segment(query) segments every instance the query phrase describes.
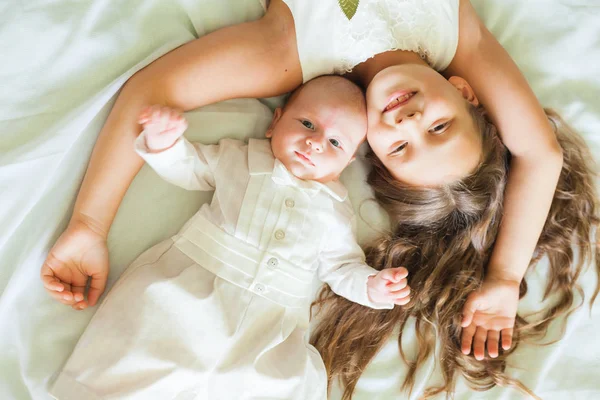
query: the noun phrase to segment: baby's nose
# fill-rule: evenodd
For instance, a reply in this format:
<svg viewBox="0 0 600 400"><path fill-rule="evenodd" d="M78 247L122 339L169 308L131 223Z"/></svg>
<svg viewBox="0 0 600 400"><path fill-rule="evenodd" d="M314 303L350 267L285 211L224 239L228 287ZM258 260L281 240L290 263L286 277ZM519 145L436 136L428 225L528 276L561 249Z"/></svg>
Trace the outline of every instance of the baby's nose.
<svg viewBox="0 0 600 400"><path fill-rule="evenodd" d="M323 148L322 143L315 137L311 137L313 138L307 138L306 140L306 144L313 150L317 152L321 152Z"/></svg>

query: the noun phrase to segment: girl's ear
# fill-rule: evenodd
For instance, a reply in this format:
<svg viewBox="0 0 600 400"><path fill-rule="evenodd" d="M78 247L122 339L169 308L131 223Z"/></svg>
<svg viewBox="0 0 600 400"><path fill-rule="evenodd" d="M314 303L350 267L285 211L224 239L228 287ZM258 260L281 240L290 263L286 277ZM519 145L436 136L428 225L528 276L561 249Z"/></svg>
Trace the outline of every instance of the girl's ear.
<svg viewBox="0 0 600 400"><path fill-rule="evenodd" d="M279 107L275 109L272 120L266 132L266 137L271 139L273 131L282 114L282 109Z"/></svg>
<svg viewBox="0 0 600 400"><path fill-rule="evenodd" d="M474 106L478 106L479 102L472 88L466 80L460 77L456 76L452 76L447 80L461 93L462 97Z"/></svg>

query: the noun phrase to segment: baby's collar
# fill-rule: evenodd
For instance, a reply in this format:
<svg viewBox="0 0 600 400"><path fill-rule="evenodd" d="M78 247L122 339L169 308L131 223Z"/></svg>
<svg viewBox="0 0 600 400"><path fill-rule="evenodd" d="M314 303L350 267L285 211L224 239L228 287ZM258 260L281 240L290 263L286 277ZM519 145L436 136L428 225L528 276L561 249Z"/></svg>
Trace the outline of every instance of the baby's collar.
<svg viewBox="0 0 600 400"><path fill-rule="evenodd" d="M338 181L332 181L325 184L316 181L304 180L298 178L291 174L280 161L274 158L271 148L269 140L249 139L248 164L250 175L262 175L271 174L273 181L280 185L293 186L298 188L311 196L315 195L322 190L338 201L342 202L346 200L348 196L347 189Z"/></svg>

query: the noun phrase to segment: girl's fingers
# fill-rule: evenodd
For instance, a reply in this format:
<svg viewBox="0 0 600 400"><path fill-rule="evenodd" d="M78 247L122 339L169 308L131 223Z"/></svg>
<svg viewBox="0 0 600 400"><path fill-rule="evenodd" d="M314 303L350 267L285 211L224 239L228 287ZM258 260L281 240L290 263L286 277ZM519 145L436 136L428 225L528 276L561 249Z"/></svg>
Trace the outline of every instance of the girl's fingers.
<svg viewBox="0 0 600 400"><path fill-rule="evenodd" d="M504 329L501 331L502 337L502 347L504 350L508 350L512 346L513 328L509 328L511 329Z"/></svg>
<svg viewBox="0 0 600 400"><path fill-rule="evenodd" d="M56 292L60 292L64 291L64 287L65 288L63 284L58 278L53 275L42 274L42 280L44 288L48 290L49 291Z"/></svg>
<svg viewBox="0 0 600 400"><path fill-rule="evenodd" d="M55 270L61 267L59 265L55 265L55 269L50 265L56 262L52 261L46 260L43 265L40 271L40 275L44 288L50 291L55 291L60 292L64 290L64 286L62 282L56 275ZM58 261L56 264L61 264Z"/></svg>
<svg viewBox="0 0 600 400"><path fill-rule="evenodd" d="M499 331L493 330L489 330L491 331L488 331L487 343L487 347L488 353L491 358L495 358L498 356L499 352L499 341L500 335Z"/></svg>
<svg viewBox="0 0 600 400"><path fill-rule="evenodd" d="M61 294L61 298L65 301L71 303L74 299L74 294L70 291L63 291Z"/></svg>
<svg viewBox="0 0 600 400"><path fill-rule="evenodd" d="M62 292L60 292L60 297L65 301L69 302L69 304L71 304L73 300L73 293L71 287L72 286L68 283L63 282L64 288Z"/></svg>
<svg viewBox="0 0 600 400"><path fill-rule="evenodd" d="M72 277L71 287L71 291L73 295L72 299L75 303L83 300L86 287L89 276L78 273L74 273Z"/></svg>
<svg viewBox="0 0 600 400"><path fill-rule="evenodd" d="M476 330L474 338L473 349L474 356L478 360L483 360L485 356L485 345L487 337L487 330L479 326Z"/></svg>
<svg viewBox="0 0 600 400"><path fill-rule="evenodd" d="M78 310L77 311L86 309L88 306L87 302L84 300L73 304L72 307L74 310Z"/></svg>
<svg viewBox="0 0 600 400"><path fill-rule="evenodd" d="M88 303L85 305L93 306L96 304L100 296L103 292L106 286L106 284L108 273L105 273L92 275L90 284L88 292Z"/></svg>
<svg viewBox="0 0 600 400"><path fill-rule="evenodd" d="M63 296L63 293L59 292L49 292L50 296L55 300L65 305L70 305L74 302L71 300L65 300Z"/></svg>
<svg viewBox="0 0 600 400"><path fill-rule="evenodd" d="M74 287L73 292L73 301L78 302L83 301L84 299L84 293L85 287Z"/></svg>
<svg viewBox="0 0 600 400"><path fill-rule="evenodd" d="M476 330L476 326L474 325L470 325L462 329L461 348L461 350L463 354L467 355L471 353L471 349L474 335Z"/></svg>
<svg viewBox="0 0 600 400"><path fill-rule="evenodd" d="M87 281L87 277L81 282L73 283L71 286L72 298L74 302L78 302L83 300Z"/></svg>

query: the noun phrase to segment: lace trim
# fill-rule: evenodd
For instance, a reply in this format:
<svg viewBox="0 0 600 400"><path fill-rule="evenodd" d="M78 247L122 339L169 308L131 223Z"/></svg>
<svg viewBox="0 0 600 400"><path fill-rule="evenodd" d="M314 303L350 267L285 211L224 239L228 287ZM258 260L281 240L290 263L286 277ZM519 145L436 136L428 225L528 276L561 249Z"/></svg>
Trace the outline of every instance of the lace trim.
<svg viewBox="0 0 600 400"><path fill-rule="evenodd" d="M439 27L435 12L439 10L438 0L362 0L355 16L347 23L342 23L342 29L335 29L335 43L339 50L340 61L334 70L338 73L350 72L356 65L380 53L393 50L415 51L430 65L435 58L439 39ZM422 43L427 43L428 49L423 48Z"/></svg>

